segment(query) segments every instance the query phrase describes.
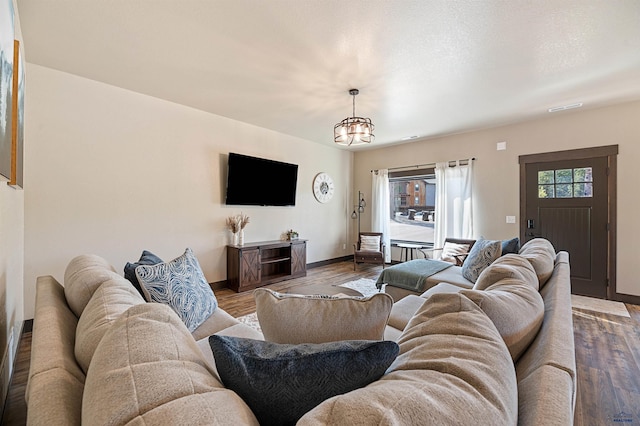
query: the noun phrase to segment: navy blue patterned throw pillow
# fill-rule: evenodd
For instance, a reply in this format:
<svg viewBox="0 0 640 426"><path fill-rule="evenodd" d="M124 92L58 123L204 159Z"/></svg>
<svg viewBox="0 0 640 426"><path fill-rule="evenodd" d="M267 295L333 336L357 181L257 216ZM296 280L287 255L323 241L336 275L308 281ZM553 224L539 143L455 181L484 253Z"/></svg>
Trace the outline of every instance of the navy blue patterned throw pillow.
<svg viewBox="0 0 640 426"><path fill-rule="evenodd" d="M502 246L502 251L501 255L503 256L507 254L518 254L520 248L520 244L518 236L514 238L509 240L503 240L501 244Z"/></svg>
<svg viewBox="0 0 640 426"><path fill-rule="evenodd" d="M128 262L124 268L124 277L131 282L136 289L142 296L144 298L144 293L136 276L135 272L135 268L141 265L153 265L164 262L163 260L151 252L146 250L144 250L138 262L132 263Z"/></svg>
<svg viewBox="0 0 640 426"><path fill-rule="evenodd" d="M213 335L209 339L219 376L226 387L236 392L252 410L261 425L293 425L306 413L328 398L360 388L380 378L399 354L399 345L391 341L365 341L361 340L341 341L318 344L280 344L250 339Z"/></svg>

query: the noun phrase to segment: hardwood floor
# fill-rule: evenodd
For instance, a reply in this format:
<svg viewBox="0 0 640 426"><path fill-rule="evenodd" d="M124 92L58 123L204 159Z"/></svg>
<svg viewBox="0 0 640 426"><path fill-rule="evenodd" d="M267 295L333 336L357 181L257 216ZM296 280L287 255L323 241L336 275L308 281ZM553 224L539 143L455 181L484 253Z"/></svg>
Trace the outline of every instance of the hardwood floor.
<svg viewBox="0 0 640 426"><path fill-rule="evenodd" d="M574 426L623 424L634 425L640 424L640 306L625 304L631 318L574 309L573 317L578 383Z"/></svg>
<svg viewBox="0 0 640 426"><path fill-rule="evenodd" d="M621 424L640 425L640 306L626 304L630 318L579 309L574 309L573 319L576 348L577 374L578 380L576 410L574 426L591 426ZM381 266L360 265L355 273L351 262L341 262L335 264L309 269L306 277L269 285L268 287L277 291L290 291L296 287L323 283L340 284L360 278L377 278L381 270ZM26 405L24 400L29 364L31 341L31 332L23 333L19 346L14 372L2 420L3 425L24 425L26 421ZM236 318L256 311L251 292L237 293L228 289L215 290L220 307Z"/></svg>

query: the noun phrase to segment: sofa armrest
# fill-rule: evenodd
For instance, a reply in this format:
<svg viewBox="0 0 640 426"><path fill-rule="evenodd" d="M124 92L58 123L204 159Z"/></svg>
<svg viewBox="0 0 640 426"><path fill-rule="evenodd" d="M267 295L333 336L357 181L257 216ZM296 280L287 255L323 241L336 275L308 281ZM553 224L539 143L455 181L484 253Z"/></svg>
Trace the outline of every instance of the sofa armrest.
<svg viewBox="0 0 640 426"><path fill-rule="evenodd" d="M37 278L35 312L32 339L31 356L29 375L25 397L28 405L28 424L80 424L81 412L80 412L85 376L75 359L74 351L76 327L78 320L67 304L63 287L52 276L43 276Z"/></svg>

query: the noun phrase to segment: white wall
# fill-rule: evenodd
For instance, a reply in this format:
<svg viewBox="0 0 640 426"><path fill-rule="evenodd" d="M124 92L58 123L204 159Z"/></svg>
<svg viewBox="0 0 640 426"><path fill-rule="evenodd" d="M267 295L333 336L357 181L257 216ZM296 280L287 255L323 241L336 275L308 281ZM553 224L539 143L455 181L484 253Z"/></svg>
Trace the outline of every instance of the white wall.
<svg viewBox="0 0 640 426"><path fill-rule="evenodd" d="M4 402L9 380L13 366L9 363L13 361L16 352L24 318L23 307L23 271L24 249L24 191L7 186L7 179L0 177L0 355L0 403ZM16 5L14 1L14 11L15 39L22 41L19 18Z"/></svg>
<svg viewBox="0 0 640 426"><path fill-rule="evenodd" d="M518 155L530 154L608 145L619 145L618 166L618 200L617 289L618 293L640 296L640 280L634 267L640 263L640 250L636 249L640 236L638 184L640 180L640 102L633 102L597 109L558 113L544 119L389 147L357 152L354 159L354 188L365 188L370 194L371 183L370 170L469 158L476 156L474 190L477 196L474 214L476 235L488 238L502 239L520 235L518 224L505 224L506 215L519 216L519 172ZM496 152L496 142L506 141L508 150ZM363 214L363 224L370 224L370 208Z"/></svg>
<svg viewBox="0 0 640 426"><path fill-rule="evenodd" d="M24 248L24 194L22 190L9 187L6 179L0 177L0 344L0 353L2 357L0 361L0 389L6 391L13 365L9 364L14 358L24 318L23 309L23 270ZM0 394L0 404L4 401L5 393Z"/></svg>
<svg viewBox="0 0 640 426"><path fill-rule="evenodd" d="M226 280L226 248L230 237L225 225L226 217L242 212L251 216L245 232L245 242L279 239L282 233L293 227L308 242L307 259L309 263L351 254L349 207L347 203L351 186L353 153L318 144L47 68L27 63L29 89L26 101L27 124L25 138L25 184L28 189L25 200L25 317L33 317L36 276L50 274L62 282L65 267L74 256L92 252L105 257L121 273L126 262L138 259L142 250L147 249L168 260L178 257L188 246L194 250L209 282ZM296 207L244 207L224 205L226 154L234 152L299 164ZM337 186L334 198L327 204L319 204L312 195L312 178L321 171L330 173ZM255 190L270 183L267 178L256 183Z"/></svg>

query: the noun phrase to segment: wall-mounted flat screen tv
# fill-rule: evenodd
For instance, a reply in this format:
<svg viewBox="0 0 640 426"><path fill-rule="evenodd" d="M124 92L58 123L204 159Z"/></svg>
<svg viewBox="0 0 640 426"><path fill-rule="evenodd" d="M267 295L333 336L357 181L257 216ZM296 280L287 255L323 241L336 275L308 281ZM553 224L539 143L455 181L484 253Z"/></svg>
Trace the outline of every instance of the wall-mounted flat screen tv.
<svg viewBox="0 0 640 426"><path fill-rule="evenodd" d="M295 206L298 165L261 158L253 157L230 152L228 159L226 197L225 204L230 205L284 206Z"/></svg>

